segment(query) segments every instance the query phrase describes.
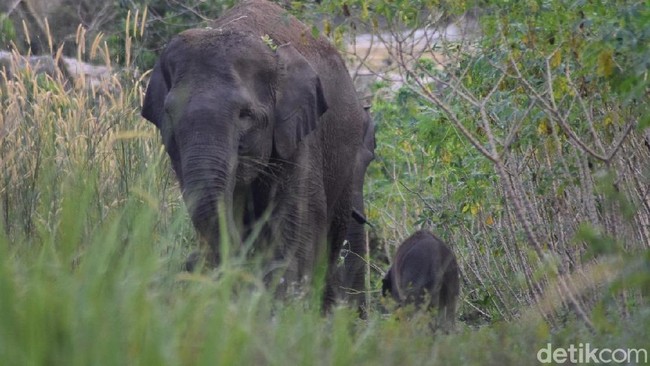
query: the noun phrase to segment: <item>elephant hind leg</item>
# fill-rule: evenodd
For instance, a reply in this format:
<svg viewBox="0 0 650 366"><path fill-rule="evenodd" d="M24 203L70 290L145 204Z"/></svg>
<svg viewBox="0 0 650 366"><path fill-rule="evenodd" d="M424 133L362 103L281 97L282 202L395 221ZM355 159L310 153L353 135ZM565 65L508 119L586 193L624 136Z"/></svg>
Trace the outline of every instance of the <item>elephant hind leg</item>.
<svg viewBox="0 0 650 366"><path fill-rule="evenodd" d="M349 208L345 208L339 205L339 209L335 212L333 220L328 233L327 248L327 260L328 258L325 291L323 301L323 309L326 313L333 306L336 301L338 290L341 286L349 281L342 279L337 268L337 264L346 235L350 214ZM361 284L363 287L363 280Z"/></svg>
<svg viewBox="0 0 650 366"><path fill-rule="evenodd" d="M346 240L348 240L350 249L345 258L343 272L343 292L347 298L359 307L361 318L365 317L366 298L366 294L364 290L366 286L366 269L367 251L365 230L364 226L355 222L349 221Z"/></svg>

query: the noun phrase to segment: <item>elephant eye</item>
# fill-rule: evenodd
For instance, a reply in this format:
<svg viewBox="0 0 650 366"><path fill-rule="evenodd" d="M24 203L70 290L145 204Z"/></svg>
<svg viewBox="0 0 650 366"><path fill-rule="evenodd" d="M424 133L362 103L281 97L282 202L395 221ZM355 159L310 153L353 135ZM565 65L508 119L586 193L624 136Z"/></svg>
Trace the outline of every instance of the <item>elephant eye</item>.
<svg viewBox="0 0 650 366"><path fill-rule="evenodd" d="M240 118L242 119L247 118L253 118L254 116L253 112L251 109L247 108L243 108L240 110L239 117Z"/></svg>

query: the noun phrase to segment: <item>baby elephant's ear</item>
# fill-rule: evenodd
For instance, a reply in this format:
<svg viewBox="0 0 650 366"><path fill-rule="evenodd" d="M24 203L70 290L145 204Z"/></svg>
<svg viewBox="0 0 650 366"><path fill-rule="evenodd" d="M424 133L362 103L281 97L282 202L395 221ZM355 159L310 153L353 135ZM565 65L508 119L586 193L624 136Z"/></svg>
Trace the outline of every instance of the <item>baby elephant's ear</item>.
<svg viewBox="0 0 650 366"><path fill-rule="evenodd" d="M155 125L160 128L164 115L164 105L165 99L169 91L169 86L163 75L161 62L159 59L155 64L146 92L141 113L143 117L151 122Z"/></svg>
<svg viewBox="0 0 650 366"><path fill-rule="evenodd" d="M283 159L289 159L296 150L299 143L303 138L318 127L320 117L327 111L328 107L323 92L320 79L318 75L306 59L290 44L280 46L277 50L278 66L278 89L276 95L274 142L275 152Z"/></svg>

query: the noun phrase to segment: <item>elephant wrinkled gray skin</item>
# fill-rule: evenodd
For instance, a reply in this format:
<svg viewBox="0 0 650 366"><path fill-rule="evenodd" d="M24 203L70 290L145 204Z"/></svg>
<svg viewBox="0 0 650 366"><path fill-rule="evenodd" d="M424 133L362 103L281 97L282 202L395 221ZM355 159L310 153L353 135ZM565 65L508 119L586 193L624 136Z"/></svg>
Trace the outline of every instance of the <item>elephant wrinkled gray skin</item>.
<svg viewBox="0 0 650 366"><path fill-rule="evenodd" d="M343 263L339 269L339 278L341 291L345 296L350 291L349 297L362 307L360 312L365 315L365 298L364 294L353 290L364 288L365 271L366 243L365 227L366 222L363 189L366 171L375 156L375 125L367 109L365 110L363 143L356 155L352 187L352 199L353 215L350 219L346 236L347 246Z"/></svg>
<svg viewBox="0 0 650 366"><path fill-rule="evenodd" d="M413 304L419 308L438 309L439 324L448 329L452 327L455 319L456 304L459 293L459 268L453 251L432 233L425 230L420 230L412 235L401 244L397 251L392 265L383 280L382 292L385 297L389 292L399 304Z"/></svg>
<svg viewBox="0 0 650 366"><path fill-rule="evenodd" d="M314 38L310 29L278 6L264 1L247 1L236 6L206 28L186 30L170 41L154 68L144 100L142 115L158 127L180 184L185 202L194 225L214 262L219 262L220 238L225 235L233 245L253 241L252 251L268 268L271 277L287 286L312 278L317 269L326 275L324 302L325 310L334 302L335 266L351 215L353 186L353 162L362 143L365 114L342 59L334 47L323 37Z"/></svg>

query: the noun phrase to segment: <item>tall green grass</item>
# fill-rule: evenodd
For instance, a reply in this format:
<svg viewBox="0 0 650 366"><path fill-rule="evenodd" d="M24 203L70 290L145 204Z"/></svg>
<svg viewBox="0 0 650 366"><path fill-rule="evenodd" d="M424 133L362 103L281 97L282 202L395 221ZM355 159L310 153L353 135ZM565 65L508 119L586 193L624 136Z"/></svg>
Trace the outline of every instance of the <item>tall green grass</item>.
<svg viewBox="0 0 650 366"><path fill-rule="evenodd" d="M588 341L603 346L645 347L650 314L647 310L625 316L604 305L601 316L594 318L597 328L590 331L569 315L564 328L552 330L534 309L517 309L522 315L516 322L491 324L477 330L462 323L450 334L432 334L425 317L405 318L401 313L386 314L374 288L368 319L360 321L354 309L342 305L323 317L319 304L308 297L279 301L264 287L255 272L236 260L229 266L193 274L180 272L181 264L194 245L195 236L155 129L138 115L146 79L128 66L103 80L100 87L91 87L90 79L72 82L61 75L38 75L27 67L13 78L3 77L0 89L0 199L2 211L0 223L0 365L366 365L425 364L454 365L479 364L535 364L537 351L549 342L560 346ZM104 47L96 47L99 59L111 60Z"/></svg>
<svg viewBox="0 0 650 366"><path fill-rule="evenodd" d="M650 312L646 311L629 319L609 318L601 332L591 333L579 323L571 322L561 332L551 333L546 323L538 317L524 318L518 322L494 324L475 331L463 326L455 333L431 335L425 322L386 317L372 311L368 320L359 320L354 309L340 307L324 318L317 307L305 301L275 302L270 294L252 281L251 286L239 286L247 277L240 271L225 271L192 275L179 273L177 266L180 254L160 251L159 212L135 199L111 213L110 217L91 227L80 225L78 214L64 214L60 225L92 231L86 240L73 240L73 246L47 235L26 251L3 234L0 240L0 357L5 365L240 365L333 365L363 364L372 365L421 364L457 365L474 364L534 364L537 351L549 342L559 346L589 342L605 347L647 347L646 326L650 320Z"/></svg>

